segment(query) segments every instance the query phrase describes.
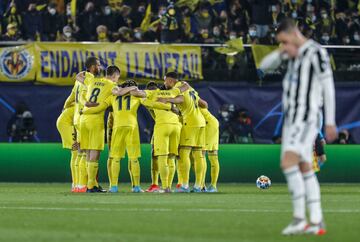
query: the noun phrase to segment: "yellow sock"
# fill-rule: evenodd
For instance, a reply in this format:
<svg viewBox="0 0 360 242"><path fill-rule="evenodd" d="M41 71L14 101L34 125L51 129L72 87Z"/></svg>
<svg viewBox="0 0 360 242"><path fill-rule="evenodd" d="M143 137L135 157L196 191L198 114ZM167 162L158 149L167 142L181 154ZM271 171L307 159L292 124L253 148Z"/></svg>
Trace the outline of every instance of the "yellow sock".
<svg viewBox="0 0 360 242"><path fill-rule="evenodd" d="M87 184L88 179L87 174L87 169L86 154L84 153L82 153L81 158L79 162L79 185L82 186L86 186Z"/></svg>
<svg viewBox="0 0 360 242"><path fill-rule="evenodd" d="M182 185L186 187L190 186L189 185L189 180L190 168L191 164L190 161L190 157L191 149L189 148L180 148L180 152L179 153L180 157L179 162L179 169L182 175L181 174L182 181L183 179Z"/></svg>
<svg viewBox="0 0 360 242"><path fill-rule="evenodd" d="M203 174L201 186L202 188L206 186L206 177L207 167L207 163L205 155L203 153L203 166L204 164L203 170Z"/></svg>
<svg viewBox="0 0 360 242"><path fill-rule="evenodd" d="M151 162L151 183L157 185L159 185L159 169L157 159L157 157L152 157Z"/></svg>
<svg viewBox="0 0 360 242"><path fill-rule="evenodd" d="M128 169L131 182L131 187L134 187L134 185L131 169L131 162L132 161L128 160Z"/></svg>
<svg viewBox="0 0 360 242"><path fill-rule="evenodd" d="M158 164L159 168L161 181L162 185L162 188L165 189L169 187L168 180L169 174L168 157L167 155L162 155L164 156L158 156L157 161L158 159Z"/></svg>
<svg viewBox="0 0 360 242"><path fill-rule="evenodd" d="M208 154L208 157L210 161L211 167L211 185L216 188L218 178L219 174L220 167L219 166L218 154Z"/></svg>
<svg viewBox="0 0 360 242"><path fill-rule="evenodd" d="M78 183L77 178L76 162L77 156L77 151L71 151L71 156L70 165L72 180L72 185L74 188L77 184Z"/></svg>
<svg viewBox="0 0 360 242"><path fill-rule="evenodd" d="M80 161L82 157L82 153L81 153L77 151L77 153L75 161L75 168L76 184L74 185L78 186L80 183L80 171L79 167Z"/></svg>
<svg viewBox="0 0 360 242"><path fill-rule="evenodd" d="M172 156L168 158L169 174L168 179L168 183L170 189L172 186L173 181L176 169L175 160L175 158L176 157Z"/></svg>
<svg viewBox="0 0 360 242"><path fill-rule="evenodd" d="M112 185L112 165L113 159L112 157L108 157L107 164L107 169L109 184L110 188Z"/></svg>
<svg viewBox="0 0 360 242"><path fill-rule="evenodd" d="M204 163L203 154L202 150L193 150L194 163L195 175L195 185L193 186L200 188L202 184L203 178Z"/></svg>
<svg viewBox="0 0 360 242"><path fill-rule="evenodd" d="M88 189L92 189L95 185L96 187L96 179L98 171L98 161L90 161L92 162L87 162L88 166L88 180L87 187Z"/></svg>
<svg viewBox="0 0 360 242"><path fill-rule="evenodd" d="M112 159L111 168L111 177L110 186L118 186L118 181L120 170L120 158L114 158Z"/></svg>
<svg viewBox="0 0 360 242"><path fill-rule="evenodd" d="M181 167L179 164L179 159L177 159L176 164L176 171L178 180L177 184L183 184L182 172Z"/></svg>
<svg viewBox="0 0 360 242"><path fill-rule="evenodd" d="M133 186L140 186L140 167L139 160L137 159L131 159L131 170L133 182Z"/></svg>

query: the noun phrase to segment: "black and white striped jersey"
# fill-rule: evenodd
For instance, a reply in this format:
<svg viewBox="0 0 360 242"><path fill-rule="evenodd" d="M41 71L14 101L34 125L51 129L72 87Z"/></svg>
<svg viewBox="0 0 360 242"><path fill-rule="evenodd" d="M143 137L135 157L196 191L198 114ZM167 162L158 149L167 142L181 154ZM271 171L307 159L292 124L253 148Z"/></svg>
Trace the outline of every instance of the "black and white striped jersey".
<svg viewBox="0 0 360 242"><path fill-rule="evenodd" d="M301 122L318 122L319 112L322 112L322 108L324 105L325 115L325 121L326 125L335 125L335 94L333 77L329 57L326 50L313 40L308 40L300 47L298 57L288 60L288 68L283 80L283 110L285 119L284 124L286 125L290 125Z"/></svg>

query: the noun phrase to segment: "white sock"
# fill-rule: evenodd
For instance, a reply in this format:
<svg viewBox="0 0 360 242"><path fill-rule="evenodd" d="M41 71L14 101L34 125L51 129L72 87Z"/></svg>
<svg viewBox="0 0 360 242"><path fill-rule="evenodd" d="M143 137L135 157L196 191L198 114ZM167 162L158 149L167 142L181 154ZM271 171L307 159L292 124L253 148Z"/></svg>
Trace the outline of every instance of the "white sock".
<svg viewBox="0 0 360 242"><path fill-rule="evenodd" d="M305 187L303 178L298 166L293 166L283 171L287 181L289 192L290 192L292 197L293 211L293 217L299 219L305 219Z"/></svg>
<svg viewBox="0 0 360 242"><path fill-rule="evenodd" d="M311 172L304 173L303 176L305 184L306 200L310 215L310 222L313 224L318 224L323 220L321 204L320 188L318 180L316 176L313 171L309 171Z"/></svg>

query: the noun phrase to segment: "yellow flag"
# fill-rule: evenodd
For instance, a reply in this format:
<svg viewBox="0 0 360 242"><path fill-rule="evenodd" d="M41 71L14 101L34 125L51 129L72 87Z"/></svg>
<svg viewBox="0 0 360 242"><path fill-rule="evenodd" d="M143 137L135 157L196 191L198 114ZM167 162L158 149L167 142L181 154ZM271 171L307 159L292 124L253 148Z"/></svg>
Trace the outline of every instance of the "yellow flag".
<svg viewBox="0 0 360 242"><path fill-rule="evenodd" d="M216 46L215 51L221 54L231 55L235 55L239 53L240 52L244 51L243 43L242 38L235 38L237 39L230 40L226 42L226 45L228 46L221 47L217 47Z"/></svg>
<svg viewBox="0 0 360 242"><path fill-rule="evenodd" d="M71 15L72 17L76 17L76 7L77 1L75 0L71 0Z"/></svg>
<svg viewBox="0 0 360 242"><path fill-rule="evenodd" d="M261 62L264 57L270 53L278 48L278 46L264 45L253 45L251 46L252 50L252 53L253 55L256 68L259 68Z"/></svg>
<svg viewBox="0 0 360 242"><path fill-rule="evenodd" d="M146 31L149 27L151 22L151 3L149 3L147 7L146 12L144 18L141 23L140 28L141 26L142 31Z"/></svg>

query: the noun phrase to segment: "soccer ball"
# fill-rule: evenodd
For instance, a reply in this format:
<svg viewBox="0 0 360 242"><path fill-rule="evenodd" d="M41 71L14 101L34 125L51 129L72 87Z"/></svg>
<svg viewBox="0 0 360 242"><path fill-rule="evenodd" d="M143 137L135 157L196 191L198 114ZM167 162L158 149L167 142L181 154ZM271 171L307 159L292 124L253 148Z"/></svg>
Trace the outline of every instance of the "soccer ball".
<svg viewBox="0 0 360 242"><path fill-rule="evenodd" d="M261 175L261 176L257 178L256 182L256 186L261 189L268 189L271 185L271 181L267 176Z"/></svg>

